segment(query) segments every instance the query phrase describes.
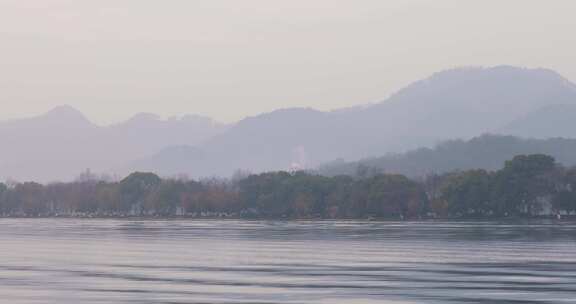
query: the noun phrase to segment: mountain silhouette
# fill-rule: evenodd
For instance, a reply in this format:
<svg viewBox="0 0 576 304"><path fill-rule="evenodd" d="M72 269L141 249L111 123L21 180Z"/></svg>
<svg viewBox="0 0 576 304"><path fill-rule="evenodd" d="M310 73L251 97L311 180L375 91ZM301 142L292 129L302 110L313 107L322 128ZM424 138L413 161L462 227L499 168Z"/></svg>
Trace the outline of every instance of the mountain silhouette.
<svg viewBox="0 0 576 304"><path fill-rule="evenodd" d="M507 66L498 66L490 68L461 68L440 72L407 86L380 103L329 112L303 108L279 110L247 118L230 127L224 132L208 140L201 148L204 152L201 160L196 160L193 152L187 160L185 155L180 155L181 161L195 166L195 175L228 175L236 169L245 169L255 171L288 169L295 161L294 150L303 151L306 156L308 168L335 159L353 160L424 147L430 147L442 141L452 139L467 139L488 132L498 133L503 127L537 109L558 104L576 105L576 86L555 72L547 69L530 69ZM154 156L157 171L164 173L176 173L163 170L159 156Z"/></svg>
<svg viewBox="0 0 576 304"><path fill-rule="evenodd" d="M105 172L114 173L113 169L137 159L149 156L154 154L167 146L182 144L196 145L222 131L225 126L203 117L189 116L164 120L145 114L139 114L125 122L109 126L99 126L92 123L79 111L69 106L59 106L42 115L28 118L0 122L0 135L4 143L0 153L0 175L6 179L45 181L69 180L87 168L95 172Z"/></svg>
<svg viewBox="0 0 576 304"><path fill-rule="evenodd" d="M288 108L248 117L232 125L220 124L209 118L191 115L163 119L151 113L141 113L123 122L108 126L99 126L92 123L80 112L69 106L60 106L40 116L0 122L0 135L4 143L0 155L0 175L5 178L46 181L70 179L88 167L94 172L106 172L123 175L136 170L154 171L166 175L186 173L193 177L228 175L239 169L255 172L296 168L311 168L336 159L351 161L432 146L445 140L466 139L486 133L512 134L527 137L547 138L560 136L573 137L572 117L576 117L576 86L552 70L498 66L489 68L459 68L436 73L425 79L417 81L378 103L326 112L308 108Z"/></svg>

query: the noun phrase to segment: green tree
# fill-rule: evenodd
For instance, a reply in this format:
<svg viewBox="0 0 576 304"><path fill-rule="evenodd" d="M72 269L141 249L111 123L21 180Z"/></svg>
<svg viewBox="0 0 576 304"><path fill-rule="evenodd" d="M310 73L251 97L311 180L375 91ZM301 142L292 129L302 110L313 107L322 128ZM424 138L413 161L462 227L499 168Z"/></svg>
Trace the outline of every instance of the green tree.
<svg viewBox="0 0 576 304"><path fill-rule="evenodd" d="M398 217L402 218L418 216L425 212L426 204L426 196L421 186L415 182L402 175L390 174L384 174L373 177L367 180L368 186L366 209L367 214L379 217Z"/></svg>
<svg viewBox="0 0 576 304"><path fill-rule="evenodd" d="M484 170L470 170L451 175L447 180L441 191L441 198L446 202L448 214L458 216L485 216L491 214L493 206L490 204L492 195L493 178L491 174Z"/></svg>
<svg viewBox="0 0 576 304"><path fill-rule="evenodd" d="M15 197L18 205L23 213L30 216L38 216L46 213L48 209L44 195L44 188L41 184L33 182L24 182L26 183L17 184L14 189Z"/></svg>
<svg viewBox="0 0 576 304"><path fill-rule="evenodd" d="M8 186L4 183L0 183L0 215L9 213L8 210L7 198Z"/></svg>
<svg viewBox="0 0 576 304"><path fill-rule="evenodd" d="M157 175L153 173L135 172L123 179L119 184L120 203L119 210L125 212L130 212L138 214L142 214L145 212L144 207L144 203L148 196L160 185L162 180Z"/></svg>
<svg viewBox="0 0 576 304"><path fill-rule="evenodd" d="M287 190L283 185L291 176L288 172L270 172L256 175L252 175L246 178L239 183L240 195L241 204L246 208L255 210L262 215L272 217L278 217L285 216L290 213L289 194Z"/></svg>
<svg viewBox="0 0 576 304"><path fill-rule="evenodd" d="M186 189L184 182L173 180L165 180L160 183L148 197L147 200L146 209L154 212L155 214L167 216L176 214L178 208L182 207L182 196Z"/></svg>
<svg viewBox="0 0 576 304"><path fill-rule="evenodd" d="M563 211L569 214L575 212L576 212L576 168L569 168L571 169L562 170L562 175L560 181L557 186L557 190L552 199L552 207L557 211Z"/></svg>
<svg viewBox="0 0 576 304"><path fill-rule="evenodd" d="M495 180L495 200L498 204L496 212L502 215L534 215L539 210L540 202L539 200L553 194L555 181L553 179L554 173L557 167L553 158L547 155L537 154L532 155L519 155L506 162L504 168L497 172Z"/></svg>

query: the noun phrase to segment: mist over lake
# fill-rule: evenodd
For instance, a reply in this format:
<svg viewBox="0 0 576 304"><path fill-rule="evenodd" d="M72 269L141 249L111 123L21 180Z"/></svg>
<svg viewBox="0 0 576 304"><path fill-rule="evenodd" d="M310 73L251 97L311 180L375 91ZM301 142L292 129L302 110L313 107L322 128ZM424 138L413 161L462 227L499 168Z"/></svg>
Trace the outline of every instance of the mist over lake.
<svg viewBox="0 0 576 304"><path fill-rule="evenodd" d="M169 220L54 219L0 219L0 295L5 303L435 303L570 303L576 300L576 222L527 221L489 222L428 221L424 222L310 221Z"/></svg>
<svg viewBox="0 0 576 304"><path fill-rule="evenodd" d="M149 0L0 0L0 241L0 304L555 304L576 303L576 38L576 1L482 0L364 0L360 1L304 0L277 1L263 0Z"/></svg>

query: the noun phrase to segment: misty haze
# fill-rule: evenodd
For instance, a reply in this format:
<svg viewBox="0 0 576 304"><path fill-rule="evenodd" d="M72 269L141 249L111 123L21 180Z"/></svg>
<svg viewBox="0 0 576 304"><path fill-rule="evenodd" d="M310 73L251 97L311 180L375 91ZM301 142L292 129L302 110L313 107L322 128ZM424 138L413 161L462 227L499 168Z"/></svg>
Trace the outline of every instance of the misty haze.
<svg viewBox="0 0 576 304"><path fill-rule="evenodd" d="M576 303L576 67L572 59L576 53L574 0L528 1L389 0L336 1L320 0L268 1L46 0L40 1L0 0L0 190L0 303L502 303Z"/></svg>

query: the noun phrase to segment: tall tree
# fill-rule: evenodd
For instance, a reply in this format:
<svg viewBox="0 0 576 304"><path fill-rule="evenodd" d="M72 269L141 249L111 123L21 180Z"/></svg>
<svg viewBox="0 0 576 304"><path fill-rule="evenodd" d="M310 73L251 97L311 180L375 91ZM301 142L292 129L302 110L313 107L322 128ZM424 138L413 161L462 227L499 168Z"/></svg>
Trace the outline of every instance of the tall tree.
<svg viewBox="0 0 576 304"><path fill-rule="evenodd" d="M491 214L492 207L491 204L493 179L491 174L484 170L470 170L451 175L446 182L441 192L441 196L446 202L449 214L456 216L483 216Z"/></svg>
<svg viewBox="0 0 576 304"><path fill-rule="evenodd" d="M553 193L554 189L554 181L552 177L556 168L555 160L551 156L540 154L535 154L531 155L519 155L506 162L504 168L496 173L496 178L495 193L498 205L497 212L501 215L533 215L537 213L540 205L539 200Z"/></svg>
<svg viewBox="0 0 576 304"><path fill-rule="evenodd" d="M140 214L144 214L144 203L148 195L154 191L160 185L162 180L156 174L140 172L136 172L131 174L119 183L119 193L121 197L120 202L120 211L129 211L133 213Z"/></svg>

